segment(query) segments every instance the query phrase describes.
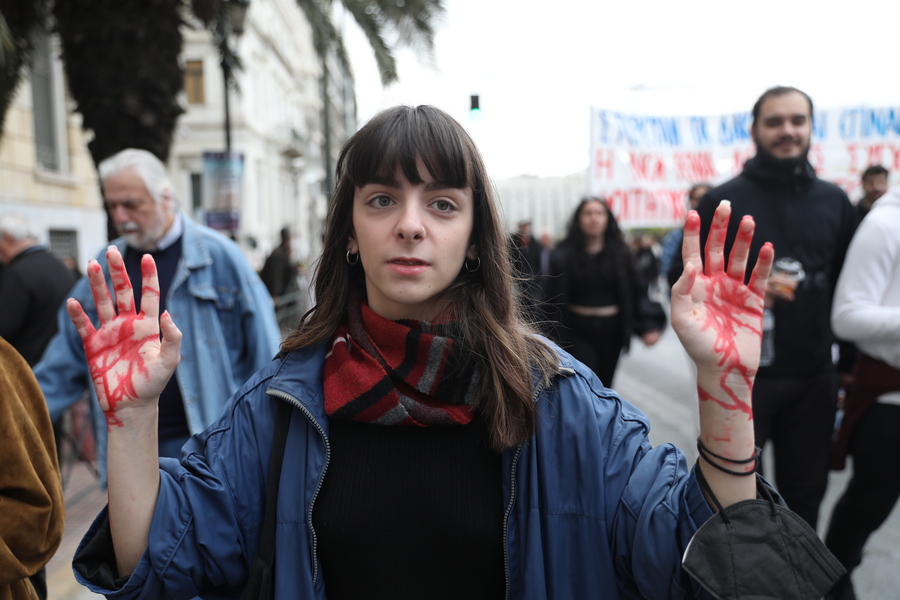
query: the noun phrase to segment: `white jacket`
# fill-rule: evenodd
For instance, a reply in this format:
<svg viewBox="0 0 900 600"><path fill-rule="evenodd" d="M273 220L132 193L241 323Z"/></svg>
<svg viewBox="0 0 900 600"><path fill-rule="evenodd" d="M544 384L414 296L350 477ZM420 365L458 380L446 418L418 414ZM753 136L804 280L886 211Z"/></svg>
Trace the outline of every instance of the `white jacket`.
<svg viewBox="0 0 900 600"><path fill-rule="evenodd" d="M900 368L900 187L894 187L878 200L858 228L849 247L837 285L832 312L832 328L837 337L855 343L859 350L896 368Z"/></svg>

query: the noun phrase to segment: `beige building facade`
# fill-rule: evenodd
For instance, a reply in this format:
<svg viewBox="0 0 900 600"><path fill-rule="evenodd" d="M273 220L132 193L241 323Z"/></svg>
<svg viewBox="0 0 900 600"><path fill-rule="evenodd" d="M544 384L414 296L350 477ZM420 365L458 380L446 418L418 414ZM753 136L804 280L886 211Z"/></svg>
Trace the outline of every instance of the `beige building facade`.
<svg viewBox="0 0 900 600"><path fill-rule="evenodd" d="M106 244L106 218L102 206L96 172L87 148L80 117L72 113L66 96L61 63L51 57L60 54L51 37L38 39L34 70L25 73L6 116L3 134L0 138L0 214L16 213L28 218L40 233L41 239L58 257L71 256L82 269Z"/></svg>

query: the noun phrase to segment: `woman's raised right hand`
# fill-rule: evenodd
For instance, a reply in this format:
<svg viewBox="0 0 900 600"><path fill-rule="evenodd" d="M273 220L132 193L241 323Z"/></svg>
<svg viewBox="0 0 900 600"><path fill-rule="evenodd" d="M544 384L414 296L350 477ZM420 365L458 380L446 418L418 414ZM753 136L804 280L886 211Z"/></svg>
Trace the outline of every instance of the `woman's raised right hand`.
<svg viewBox="0 0 900 600"><path fill-rule="evenodd" d="M94 259L89 263L87 271L100 322L100 328L96 330L77 299L68 299L67 310L84 344L86 356L99 401L106 416L108 427L126 425L130 410L137 409L155 408L160 394L171 377L180 359L180 345L182 335L167 312L159 316L159 286L155 261L148 255L144 255L141 262L142 280L141 311L136 314L133 290L121 255L116 247L111 246L106 253L116 300L114 305L101 267ZM164 337L160 341L160 329Z"/></svg>

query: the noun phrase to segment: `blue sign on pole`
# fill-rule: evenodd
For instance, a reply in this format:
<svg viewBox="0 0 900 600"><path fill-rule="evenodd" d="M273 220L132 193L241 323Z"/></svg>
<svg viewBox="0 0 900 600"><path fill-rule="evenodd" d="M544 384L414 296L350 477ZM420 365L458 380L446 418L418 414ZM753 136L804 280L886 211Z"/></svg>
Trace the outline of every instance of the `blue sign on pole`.
<svg viewBox="0 0 900 600"><path fill-rule="evenodd" d="M206 225L217 230L232 233L236 232L239 227L243 180L243 166L244 158L242 153L230 152L203 152L203 204L205 211Z"/></svg>

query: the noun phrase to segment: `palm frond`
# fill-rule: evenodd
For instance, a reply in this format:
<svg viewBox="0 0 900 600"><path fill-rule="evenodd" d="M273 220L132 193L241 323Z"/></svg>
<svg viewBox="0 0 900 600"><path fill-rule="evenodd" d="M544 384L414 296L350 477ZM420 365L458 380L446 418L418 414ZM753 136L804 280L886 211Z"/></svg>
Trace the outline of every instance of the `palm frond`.
<svg viewBox="0 0 900 600"><path fill-rule="evenodd" d="M5 18L1 11L0 14L0 70L6 67L7 56L12 60L12 55L15 51L16 44Z"/></svg>
<svg viewBox="0 0 900 600"><path fill-rule="evenodd" d="M386 86L398 80L398 76L396 61L391 48L385 38L385 20L379 10L374 7L376 3L356 0L344 0L343 4L365 35L373 51L380 74L382 83Z"/></svg>
<svg viewBox="0 0 900 600"><path fill-rule="evenodd" d="M183 110L177 98L183 87L183 72L179 62L182 43L180 27L182 23L181 0L65 0L55 2L54 12L62 46L65 71L76 109L83 117L83 127L94 131L94 137L88 146L95 164L125 147L143 148L152 152L163 161L167 160L177 119Z"/></svg>

